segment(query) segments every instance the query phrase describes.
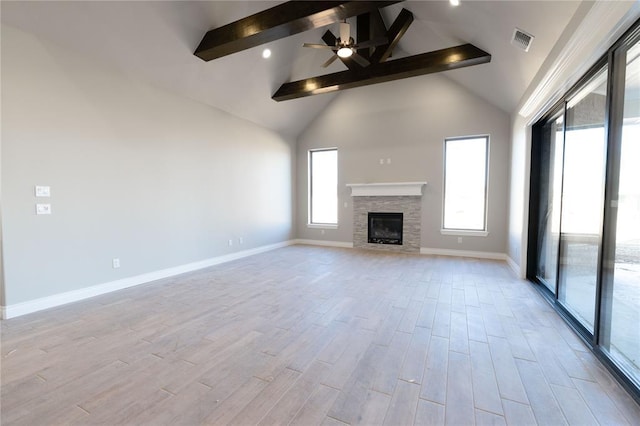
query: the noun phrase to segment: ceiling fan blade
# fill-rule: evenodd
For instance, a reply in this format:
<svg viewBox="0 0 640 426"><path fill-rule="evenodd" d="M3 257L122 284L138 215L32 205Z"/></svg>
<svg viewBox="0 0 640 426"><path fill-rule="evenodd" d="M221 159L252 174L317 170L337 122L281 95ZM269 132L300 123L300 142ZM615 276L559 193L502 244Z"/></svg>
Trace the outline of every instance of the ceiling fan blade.
<svg viewBox="0 0 640 426"><path fill-rule="evenodd" d="M304 43L303 46L304 47L322 49L327 49L331 50L335 49L335 47L326 45L316 44Z"/></svg>
<svg viewBox="0 0 640 426"><path fill-rule="evenodd" d="M370 65L370 62L355 52L350 57L357 63L363 67L366 67Z"/></svg>
<svg viewBox="0 0 640 426"><path fill-rule="evenodd" d="M335 53L331 58L324 63L322 65L323 68L325 68L332 64L338 57Z"/></svg>
<svg viewBox="0 0 640 426"><path fill-rule="evenodd" d="M349 43L350 35L350 23L349 25L346 21L341 23L340 24L340 42L344 44L345 44Z"/></svg>
<svg viewBox="0 0 640 426"><path fill-rule="evenodd" d="M386 37L380 37L369 40L356 44L353 47L357 49L372 47L389 44L388 43L388 38Z"/></svg>

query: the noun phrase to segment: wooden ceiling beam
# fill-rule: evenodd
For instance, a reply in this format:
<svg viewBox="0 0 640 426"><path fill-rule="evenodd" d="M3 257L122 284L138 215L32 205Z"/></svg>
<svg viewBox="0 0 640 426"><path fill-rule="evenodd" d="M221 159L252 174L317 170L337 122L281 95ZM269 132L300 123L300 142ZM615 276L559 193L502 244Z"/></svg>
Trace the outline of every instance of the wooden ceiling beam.
<svg viewBox="0 0 640 426"><path fill-rule="evenodd" d="M387 37L387 30L381 15L379 9L363 14L357 16L357 41L360 43L367 40L373 40L382 37ZM375 47L367 48L358 49L357 53L369 61L372 52L374 51Z"/></svg>
<svg viewBox="0 0 640 426"><path fill-rule="evenodd" d="M194 53L199 58L208 61L267 43L299 33L330 24L399 2L403 0L392 0L390 1L290 1L207 32Z"/></svg>
<svg viewBox="0 0 640 426"><path fill-rule="evenodd" d="M373 63L378 63L385 62L390 57L392 52L415 18L412 13L406 9L404 7L387 32L387 36L389 44L377 47L369 59Z"/></svg>
<svg viewBox="0 0 640 426"><path fill-rule="evenodd" d="M282 101L369 85L432 73L461 68L490 62L492 55L470 44L458 46L372 65L357 71L349 70L283 84L271 98L277 101Z"/></svg>
<svg viewBox="0 0 640 426"><path fill-rule="evenodd" d="M357 16L356 27L356 34L357 32L356 41L358 42L367 40L371 40L370 33L370 13L366 13ZM358 54L367 60L369 60L371 48L362 48L357 50Z"/></svg>

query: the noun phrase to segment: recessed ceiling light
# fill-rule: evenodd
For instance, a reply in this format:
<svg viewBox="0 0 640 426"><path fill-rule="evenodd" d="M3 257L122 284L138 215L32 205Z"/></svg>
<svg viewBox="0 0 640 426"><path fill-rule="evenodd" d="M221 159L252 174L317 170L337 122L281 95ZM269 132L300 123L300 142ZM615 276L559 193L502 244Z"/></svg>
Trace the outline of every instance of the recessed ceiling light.
<svg viewBox="0 0 640 426"><path fill-rule="evenodd" d="M450 0L450 4L453 6L458 6L460 4L460 0Z"/></svg>
<svg viewBox="0 0 640 426"><path fill-rule="evenodd" d="M264 49L262 53L262 57L266 59L270 57L271 55L271 50L269 49Z"/></svg>

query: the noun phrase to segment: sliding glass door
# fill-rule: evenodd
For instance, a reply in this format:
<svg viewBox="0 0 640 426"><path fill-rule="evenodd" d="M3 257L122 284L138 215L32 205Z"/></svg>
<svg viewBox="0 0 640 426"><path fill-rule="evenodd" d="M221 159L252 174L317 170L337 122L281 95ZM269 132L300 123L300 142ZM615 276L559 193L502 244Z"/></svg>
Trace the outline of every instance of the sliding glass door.
<svg viewBox="0 0 640 426"><path fill-rule="evenodd" d="M606 56L532 128L531 175L527 277L540 285L540 289L614 371L625 385L640 397L640 22L611 48Z"/></svg>
<svg viewBox="0 0 640 426"><path fill-rule="evenodd" d="M558 300L568 310L592 333L594 324L596 292L602 225L605 167L606 141L605 127L606 111L607 67L601 70L575 95L568 100L566 110L566 120L562 196L560 265L558 295Z"/></svg>
<svg viewBox="0 0 640 426"><path fill-rule="evenodd" d="M602 325L601 346L630 375L640 382L640 42L626 51L626 62L624 83L622 104L620 140L612 149L612 159L609 209L608 228L612 230L606 246L603 280Z"/></svg>
<svg viewBox="0 0 640 426"><path fill-rule="evenodd" d="M536 271L536 276L552 293L556 293L560 229L560 214L562 179L563 151L564 147L564 116L561 114L544 125L542 129L544 139L550 142L541 146L540 176L538 226L540 231L537 236L538 241L537 248L537 255L538 259Z"/></svg>

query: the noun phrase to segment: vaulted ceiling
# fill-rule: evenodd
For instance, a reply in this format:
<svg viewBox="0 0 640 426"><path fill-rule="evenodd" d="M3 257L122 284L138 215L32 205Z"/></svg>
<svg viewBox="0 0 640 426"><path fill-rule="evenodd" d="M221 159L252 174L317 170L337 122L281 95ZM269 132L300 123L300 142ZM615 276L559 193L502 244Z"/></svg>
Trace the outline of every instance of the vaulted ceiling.
<svg viewBox="0 0 640 426"><path fill-rule="evenodd" d="M283 83L345 70L346 66L337 60L326 69L320 67L330 56L330 51L302 48L303 43L322 43L322 35L328 28L337 33L336 24L304 32L207 62L193 55L205 32L283 3L276 1L159 1L155 2L71 1L1 1L2 23L17 27L49 41L76 51L106 67L114 67L132 78L140 79L178 94L213 106L283 134L297 136L338 94L332 93L281 102L272 101L272 96ZM380 9L388 28L404 7L413 13L414 20L394 51L391 60L469 43L491 54L491 63L449 71L442 74L506 112L512 113L527 87L553 47L579 5L578 1L488 1L462 0L460 6L454 7L447 1L406 1ZM515 27L536 36L528 53L510 44ZM261 58L264 47L270 48L273 55L268 59ZM350 17L349 22L355 27L356 19Z"/></svg>

